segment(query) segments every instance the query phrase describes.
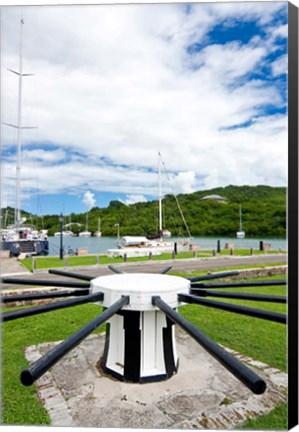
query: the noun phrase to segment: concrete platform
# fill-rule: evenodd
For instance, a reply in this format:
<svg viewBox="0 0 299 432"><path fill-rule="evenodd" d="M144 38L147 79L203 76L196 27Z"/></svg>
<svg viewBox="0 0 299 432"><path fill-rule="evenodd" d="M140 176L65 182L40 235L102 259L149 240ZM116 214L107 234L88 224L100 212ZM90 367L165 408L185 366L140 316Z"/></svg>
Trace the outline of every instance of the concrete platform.
<svg viewBox="0 0 299 432"><path fill-rule="evenodd" d="M71 426L107 428L168 429L230 429L250 418L269 412L278 404L287 400L287 374L262 363L229 350L234 355L251 367L267 381L267 391L262 395L257 396L252 393L183 331L176 328L177 349L180 363L178 373L168 380L159 383L143 384L133 384L121 382L106 376L97 365L104 349L105 334L91 335L77 347L69 353L47 373L36 382L38 389L38 396L49 413L53 427ZM35 361L52 347L55 343L28 347L25 354L29 362Z"/></svg>
<svg viewBox="0 0 299 432"><path fill-rule="evenodd" d="M14 258L2 259L1 258L0 267L0 272L2 277L7 276L14 276L29 275L30 271L23 266L18 259L13 257Z"/></svg>

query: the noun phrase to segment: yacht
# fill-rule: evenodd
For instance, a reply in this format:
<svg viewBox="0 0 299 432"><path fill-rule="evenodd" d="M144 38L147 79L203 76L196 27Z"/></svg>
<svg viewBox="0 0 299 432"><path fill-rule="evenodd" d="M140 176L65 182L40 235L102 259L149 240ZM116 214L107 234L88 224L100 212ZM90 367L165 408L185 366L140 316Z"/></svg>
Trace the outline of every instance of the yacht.
<svg viewBox="0 0 299 432"><path fill-rule="evenodd" d="M158 175L159 197L159 231L154 237L138 236L125 236L119 239L119 224L117 224L118 228L118 241L117 248L113 249L108 249L106 253L107 257L117 257L126 255L128 257L158 255L165 252L172 252L175 248L175 242L168 240L164 240L164 237L171 237L171 232L163 228L162 211L162 200L161 177L161 168L162 158L160 152L158 154ZM191 244L190 243L191 236L185 220L183 217L183 219L189 235L189 240L177 243L177 250L188 250ZM181 208L180 210L181 216L182 214Z"/></svg>
<svg viewBox="0 0 299 432"><path fill-rule="evenodd" d="M236 234L238 239L242 239L245 238L245 231L243 230L242 221L242 211L241 206L240 204L239 209L240 223L240 227Z"/></svg>
<svg viewBox="0 0 299 432"><path fill-rule="evenodd" d="M8 251L10 256L19 256L20 254L33 255L48 255L49 251L49 245L48 241L47 230L37 230L32 224L26 224L26 218L21 216L20 204L21 190L21 163L22 159L21 155L22 137L22 129L30 129L34 127L26 127L22 125L22 111L21 107L22 97L22 79L30 74L23 74L22 65L22 34L24 22L21 18L20 25L20 42L19 65L18 71L10 70L14 74L18 75L18 86L19 90L18 95L18 118L17 125L2 122L7 126L17 129L17 140L16 147L17 151L16 174L16 187L15 194L16 200L14 218L14 224L7 226L1 233L1 250Z"/></svg>

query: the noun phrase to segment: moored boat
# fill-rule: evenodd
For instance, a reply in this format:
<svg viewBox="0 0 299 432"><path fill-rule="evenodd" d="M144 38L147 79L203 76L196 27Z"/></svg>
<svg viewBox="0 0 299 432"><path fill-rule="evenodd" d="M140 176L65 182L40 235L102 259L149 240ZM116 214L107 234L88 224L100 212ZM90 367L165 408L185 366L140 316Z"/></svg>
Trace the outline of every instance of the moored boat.
<svg viewBox="0 0 299 432"><path fill-rule="evenodd" d="M7 226L3 232L1 232L1 250L9 251L10 256L19 256L20 254L37 255L47 255L49 252L49 245L47 237L47 230L43 230L37 231L35 227L25 223L27 218L21 217L20 203L21 179L21 150L22 138L21 133L23 129L30 129L33 127L24 127L22 124L22 112L21 108L22 96L22 78L31 74L23 74L22 67L22 28L24 24L23 18L21 19L20 26L20 44L19 67L18 71L9 70L18 76L19 83L18 104L18 120L17 125L3 122L6 126L15 128L18 132L17 137L16 187L15 193L16 201L14 219L14 224Z"/></svg>
<svg viewBox="0 0 299 432"><path fill-rule="evenodd" d="M10 255L16 257L21 254L32 255L48 255L49 251L49 245L47 237L47 230L43 230L37 231L34 226L25 223L25 221L23 218L23 222L18 224L9 225L6 230L2 233L1 242L1 250L9 251Z"/></svg>
<svg viewBox="0 0 299 432"><path fill-rule="evenodd" d="M245 238L245 231L243 230L242 221L242 213L241 204L239 207L240 223L240 227L239 232L238 230L236 234L238 239L242 239Z"/></svg>
<svg viewBox="0 0 299 432"><path fill-rule="evenodd" d="M88 216L86 213L86 224L85 231L81 231L79 234L79 237L91 237L91 233L92 232L88 231Z"/></svg>
<svg viewBox="0 0 299 432"><path fill-rule="evenodd" d="M76 235L71 231L69 230L63 230L61 234L61 232L55 232L54 235L56 237L60 237L62 235L64 237L72 237Z"/></svg>
<svg viewBox="0 0 299 432"><path fill-rule="evenodd" d="M101 227L101 222L99 217L98 222L98 230L95 232L94 232L93 236L96 237L100 237L102 236Z"/></svg>
<svg viewBox="0 0 299 432"><path fill-rule="evenodd" d="M184 241L175 244L173 241L168 240L164 240L164 237L170 237L171 235L170 231L163 228L162 211L162 200L161 177L161 164L162 158L160 152L158 155L158 173L159 195L159 231L154 237L138 236L125 236L120 239L119 236L119 224L115 224L118 226L118 241L117 248L113 249L108 249L106 253L107 257L116 257L125 255L128 257L140 256L159 255L166 252L171 252L175 250L177 251L190 249L190 241ZM189 235L189 229L187 229ZM180 211L182 215L181 208Z"/></svg>

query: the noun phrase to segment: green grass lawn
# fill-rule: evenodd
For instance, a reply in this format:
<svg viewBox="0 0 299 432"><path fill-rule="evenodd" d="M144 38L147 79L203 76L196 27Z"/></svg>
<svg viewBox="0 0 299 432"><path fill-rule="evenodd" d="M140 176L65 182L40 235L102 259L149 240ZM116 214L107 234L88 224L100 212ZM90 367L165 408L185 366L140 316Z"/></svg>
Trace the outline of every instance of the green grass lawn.
<svg viewBox="0 0 299 432"><path fill-rule="evenodd" d="M24 347L36 344L64 339L95 317L101 310L98 305L89 304L46 313L41 316L36 316L3 323L2 340L2 423L17 425L43 425L50 424L48 414L37 399L35 386L25 388L19 381L20 372L27 366L23 351ZM286 326L272 322L196 305L188 305L180 307L180 313L193 323L214 340L230 348L284 371L286 370ZM286 427L286 410L283 406L276 409L278 414L272 413L257 420L262 425L260 429L276 429L277 420ZM285 313L286 305L235 300L236 303ZM243 292L284 295L287 287L281 286L274 287L250 288L238 289ZM250 421L246 427L248 429L255 429L257 423ZM106 326L102 326L98 331L103 331ZM221 302L225 299L216 299Z"/></svg>
<svg viewBox="0 0 299 432"><path fill-rule="evenodd" d="M28 365L23 353L24 347L46 342L56 341L64 339L73 333L95 317L102 311L99 306L92 304L88 304L75 307L34 316L4 323L2 333L2 416L1 423L7 424L20 425L30 424L35 425L50 424L50 420L46 411L36 397L36 388L34 385L30 387L26 387L21 384L19 379L21 371ZM103 331L105 327L103 326L97 331Z"/></svg>
<svg viewBox="0 0 299 432"><path fill-rule="evenodd" d="M20 261L28 270L32 271L34 261L36 270L52 268L64 268L66 265L70 267L81 266L88 266L100 264L100 265L111 264L118 264L124 262L124 258L120 257L114 258L110 258L104 255L89 255L85 256L74 256L64 257L64 259L60 259L59 257L43 257L27 258L21 261ZM213 256L213 250L201 250L194 253L192 251L180 252L175 256L175 259L208 258ZM172 253L163 253L160 255L156 255L152 256L152 261L169 260L173 259ZM251 256L250 249L235 249L234 256ZM127 262L141 262L148 261L149 257L136 257L132 258L127 258ZM230 255L230 250L226 249L222 249L216 256L226 256ZM254 255L260 255L265 253L258 250L254 250ZM267 252L273 254L279 252L277 250Z"/></svg>
<svg viewBox="0 0 299 432"><path fill-rule="evenodd" d="M287 425L287 405L288 404L284 403L278 406L267 415L262 415L254 419L249 420L239 427L235 428L242 430L260 430L264 431L265 429L269 429L269 424L271 424L271 430L279 431L280 430L287 430L288 426Z"/></svg>
<svg viewBox="0 0 299 432"><path fill-rule="evenodd" d="M211 338L224 345L245 355L252 357L284 371L286 370L286 333L287 329L285 325L256 318L250 317L199 305L187 305L180 308L180 313L207 334ZM267 303L252 301L245 301L210 297L208 298L222 302L227 302L265 310L271 310L276 312L285 313L286 309L286 304ZM241 292L245 292L266 294L285 295L286 289L283 285L273 287L253 288L238 290ZM234 288L234 292L239 291Z"/></svg>

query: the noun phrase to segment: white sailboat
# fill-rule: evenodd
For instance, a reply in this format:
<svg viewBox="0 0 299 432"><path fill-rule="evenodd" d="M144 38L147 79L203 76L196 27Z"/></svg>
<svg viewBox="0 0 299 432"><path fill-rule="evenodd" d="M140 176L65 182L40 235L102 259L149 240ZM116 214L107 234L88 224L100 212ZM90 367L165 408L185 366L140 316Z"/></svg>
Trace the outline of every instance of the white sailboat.
<svg viewBox="0 0 299 432"><path fill-rule="evenodd" d="M17 125L3 122L7 126L17 129L17 149L16 172L16 193L15 191L16 200L14 218L14 224L9 225L1 236L1 249L9 251L11 256L19 256L20 254L35 255L47 255L49 252L49 245L47 237L47 230L43 230L37 231L35 227L30 224L26 224L26 218L21 216L21 208L20 204L21 198L21 159L22 131L24 129L32 129L36 127L26 127L22 125L22 91L23 77L29 76L33 74L23 74L23 64L22 51L23 45L22 41L24 20L21 18L20 25L20 39L19 62L19 71L9 70L18 76L18 86L19 90L18 95L18 118Z"/></svg>
<svg viewBox="0 0 299 432"><path fill-rule="evenodd" d="M76 235L69 229L72 225L71 221L67 224L65 224L62 231L59 231L54 233L54 237L60 237L62 235L64 237L73 237Z"/></svg>
<svg viewBox="0 0 299 432"><path fill-rule="evenodd" d="M240 227L236 234L237 234L237 238L240 239L246 238L245 237L245 231L243 230L242 221L242 213L241 204L239 207L240 223Z"/></svg>
<svg viewBox="0 0 299 432"><path fill-rule="evenodd" d="M62 236L65 237L73 237L75 236L73 232L69 230L63 230L62 232ZM61 232L55 232L54 235L55 237L59 237L61 236Z"/></svg>
<svg viewBox="0 0 299 432"><path fill-rule="evenodd" d="M162 198L161 175L161 163L162 159L159 151L158 156L158 184L159 192L158 190L159 204L159 230L156 236L151 238L144 236L124 236L118 240L118 249L109 249L106 253L108 257L114 257L123 256L126 254L127 257L144 256L149 256L149 254L156 255L160 255L161 253L174 251L175 243L172 241L166 241L163 237L163 231L166 232L166 236L170 237L171 233L167 230L163 229L162 208ZM177 245L180 249L185 248L191 243L187 242L183 242ZM183 217L181 209L180 210Z"/></svg>
<svg viewBox="0 0 299 432"><path fill-rule="evenodd" d="M83 231L79 233L79 237L91 237L91 233L92 232L88 231L88 214L86 214L86 224L85 231Z"/></svg>
<svg viewBox="0 0 299 432"><path fill-rule="evenodd" d="M101 227L101 221L99 217L98 220L98 229L94 234L95 237L100 237L102 236Z"/></svg>

